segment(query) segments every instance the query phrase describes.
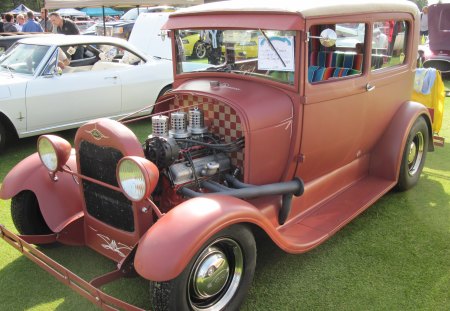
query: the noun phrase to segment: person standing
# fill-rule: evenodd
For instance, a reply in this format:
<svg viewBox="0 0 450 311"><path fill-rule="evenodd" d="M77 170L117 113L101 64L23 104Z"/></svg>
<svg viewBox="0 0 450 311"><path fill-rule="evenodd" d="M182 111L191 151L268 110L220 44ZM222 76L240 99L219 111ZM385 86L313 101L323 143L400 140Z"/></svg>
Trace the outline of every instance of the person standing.
<svg viewBox="0 0 450 311"><path fill-rule="evenodd" d="M48 11L46 8L42 8L41 11L41 20L39 23L43 29L44 32L53 32L53 26L49 18Z"/></svg>
<svg viewBox="0 0 450 311"><path fill-rule="evenodd" d="M426 6L424 6L420 15L420 36L428 36L428 7Z"/></svg>
<svg viewBox="0 0 450 311"><path fill-rule="evenodd" d="M14 23L14 17L11 13L7 13L6 15L5 13L5 21L7 21L3 24L4 32L18 32L18 30L15 24Z"/></svg>
<svg viewBox="0 0 450 311"><path fill-rule="evenodd" d="M34 20L34 15L32 11L28 11L30 12L27 12L28 21L23 25L22 30L24 32L43 32L43 30L40 24Z"/></svg>
<svg viewBox="0 0 450 311"><path fill-rule="evenodd" d="M52 24L56 29L57 33L61 34L70 35L78 35L80 34L79 30L73 21L61 17L59 13L55 12L53 12L49 14L49 18Z"/></svg>
<svg viewBox="0 0 450 311"><path fill-rule="evenodd" d="M25 22L25 18L23 14L18 14L16 17L16 27L19 32L22 32L22 29Z"/></svg>

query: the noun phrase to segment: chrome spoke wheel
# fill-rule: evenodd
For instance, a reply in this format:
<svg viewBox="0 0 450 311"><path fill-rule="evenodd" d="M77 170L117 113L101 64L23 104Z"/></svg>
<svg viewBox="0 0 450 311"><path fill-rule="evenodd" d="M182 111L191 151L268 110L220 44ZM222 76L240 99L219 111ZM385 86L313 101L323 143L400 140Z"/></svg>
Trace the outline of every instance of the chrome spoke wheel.
<svg viewBox="0 0 450 311"><path fill-rule="evenodd" d="M424 152L424 137L422 133L423 132L417 132L414 137L409 146L408 161L409 175L411 176L415 175L418 171L421 163Z"/></svg>
<svg viewBox="0 0 450 311"><path fill-rule="evenodd" d="M194 310L211 311L223 309L232 299L238 288L242 278L244 263L243 252L240 246L235 240L228 238L220 238L208 245L198 257L193 266L188 280L187 295L190 307Z"/></svg>
<svg viewBox="0 0 450 311"><path fill-rule="evenodd" d="M195 56L200 59L204 58L206 55L206 47L202 42L201 44L200 42L195 45Z"/></svg>

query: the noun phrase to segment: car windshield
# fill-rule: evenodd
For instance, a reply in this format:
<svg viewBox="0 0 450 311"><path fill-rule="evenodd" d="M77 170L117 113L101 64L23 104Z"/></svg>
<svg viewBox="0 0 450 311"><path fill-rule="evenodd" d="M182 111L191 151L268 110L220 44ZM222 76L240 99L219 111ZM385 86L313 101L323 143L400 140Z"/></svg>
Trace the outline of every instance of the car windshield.
<svg viewBox="0 0 450 311"><path fill-rule="evenodd" d="M39 66L50 47L48 46L39 45L23 44L19 43L7 51L2 57L0 61L0 71L8 71L12 73L17 73L29 75L34 75L35 71Z"/></svg>
<svg viewBox="0 0 450 311"><path fill-rule="evenodd" d="M243 74L276 81L286 84L294 84L295 59L300 59L295 53L296 31L249 29L212 29L194 30L186 29L175 31L177 46L177 73L208 72L228 72L238 74Z"/></svg>

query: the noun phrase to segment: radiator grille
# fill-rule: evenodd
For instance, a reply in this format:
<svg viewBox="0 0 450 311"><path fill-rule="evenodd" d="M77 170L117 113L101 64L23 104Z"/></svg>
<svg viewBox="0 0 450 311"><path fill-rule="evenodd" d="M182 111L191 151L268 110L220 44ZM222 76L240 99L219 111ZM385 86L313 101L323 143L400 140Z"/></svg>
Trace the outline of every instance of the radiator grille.
<svg viewBox="0 0 450 311"><path fill-rule="evenodd" d="M90 215L107 224L119 229L130 232L134 232L134 224L132 206L132 202L121 193L83 179L82 184L87 211ZM118 185L116 178L116 167L118 162L123 156L121 152L114 148L99 146L86 141L81 141L79 149L79 157L81 174L117 187Z"/></svg>

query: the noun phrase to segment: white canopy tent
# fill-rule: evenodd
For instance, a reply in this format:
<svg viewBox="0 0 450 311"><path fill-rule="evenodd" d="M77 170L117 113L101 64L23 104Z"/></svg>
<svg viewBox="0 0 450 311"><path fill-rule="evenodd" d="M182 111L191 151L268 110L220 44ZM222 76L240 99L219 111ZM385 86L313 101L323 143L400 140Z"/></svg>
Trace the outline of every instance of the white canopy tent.
<svg viewBox="0 0 450 311"><path fill-rule="evenodd" d="M56 11L58 13L62 16L85 16L88 15L84 12L71 8L63 8Z"/></svg>
<svg viewBox="0 0 450 311"><path fill-rule="evenodd" d="M121 6L119 7L134 6L141 6L145 7L150 6L164 5L185 6L189 6L199 4L203 4L204 0L141 0L45 0L44 6L48 9L72 8L75 7L114 7Z"/></svg>

